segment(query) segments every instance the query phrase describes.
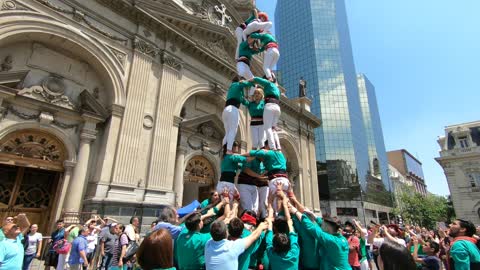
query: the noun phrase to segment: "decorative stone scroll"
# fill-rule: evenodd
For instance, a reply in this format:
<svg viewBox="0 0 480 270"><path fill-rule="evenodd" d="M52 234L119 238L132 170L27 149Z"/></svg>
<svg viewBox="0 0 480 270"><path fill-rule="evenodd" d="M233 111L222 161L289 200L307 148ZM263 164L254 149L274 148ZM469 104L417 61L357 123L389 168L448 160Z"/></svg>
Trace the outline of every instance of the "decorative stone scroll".
<svg viewBox="0 0 480 270"><path fill-rule="evenodd" d="M201 156L195 156L189 161L185 169L184 180L186 182L191 182L195 183L212 185L214 184L215 176L213 168L211 164L205 157Z"/></svg>
<svg viewBox="0 0 480 270"><path fill-rule="evenodd" d="M28 97L42 101L59 106L70 109L75 110L75 106L71 103L69 98L65 94L65 85L63 81L60 77L51 76L44 79L41 86L33 86L19 91L17 95Z"/></svg>
<svg viewBox="0 0 480 270"><path fill-rule="evenodd" d="M58 162L62 162L66 159L67 155L65 147L61 141L49 134L41 131L28 129L7 135L5 138L0 141L0 153L8 154L47 161Z"/></svg>
<svg viewBox="0 0 480 270"><path fill-rule="evenodd" d="M156 46L145 41L137 37L135 37L133 44L134 49L142 53L150 56L153 57L157 56L160 51L160 49Z"/></svg>
<svg viewBox="0 0 480 270"><path fill-rule="evenodd" d="M178 71L180 71L182 68L183 64L181 60L171 55L165 51L162 51L161 56L160 54L161 62L161 63L166 65Z"/></svg>

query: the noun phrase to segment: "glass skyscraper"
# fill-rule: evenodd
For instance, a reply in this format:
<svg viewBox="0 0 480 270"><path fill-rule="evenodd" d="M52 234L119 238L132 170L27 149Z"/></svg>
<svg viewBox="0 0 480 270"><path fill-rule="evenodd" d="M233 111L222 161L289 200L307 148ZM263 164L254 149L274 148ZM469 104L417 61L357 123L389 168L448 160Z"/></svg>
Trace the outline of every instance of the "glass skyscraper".
<svg viewBox="0 0 480 270"><path fill-rule="evenodd" d="M369 155L368 130L365 126L370 120L364 121L359 90L352 52L344 0L278 0L275 15L275 32L279 43L281 56L278 68L282 75L280 83L287 89L287 96L293 97L297 96L298 83L301 77L307 81L307 96L312 99L312 112L322 120L322 126L316 130L316 152L321 194L321 199L338 200L367 200L389 205L385 198L376 200L377 196L367 196L372 188L378 191L390 191L387 169L383 164L385 155L374 155L383 168L378 176L374 175ZM371 133L382 133L379 122L371 128ZM385 152L382 135L382 147L376 146L376 150ZM379 139L372 144L381 143Z"/></svg>

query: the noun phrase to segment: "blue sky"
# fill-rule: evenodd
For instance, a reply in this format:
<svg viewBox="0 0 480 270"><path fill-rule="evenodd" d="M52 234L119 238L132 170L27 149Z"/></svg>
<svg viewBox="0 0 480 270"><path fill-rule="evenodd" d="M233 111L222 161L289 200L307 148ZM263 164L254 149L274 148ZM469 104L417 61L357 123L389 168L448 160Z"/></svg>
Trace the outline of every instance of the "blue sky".
<svg viewBox="0 0 480 270"><path fill-rule="evenodd" d="M480 78L480 18L477 13L480 8L480 0L466 0L454 2L442 0L397 0L389 1L367 0L345 0L346 4L354 57L357 72L366 74L375 87L382 123L385 142L387 151L405 148L421 161L429 191L443 195L449 194L447 183L442 169L434 159L438 154L439 147L436 141L438 136L443 135L445 126L464 122L480 120L479 107L480 94L478 78ZM273 16L277 0L256 0L257 6Z"/></svg>

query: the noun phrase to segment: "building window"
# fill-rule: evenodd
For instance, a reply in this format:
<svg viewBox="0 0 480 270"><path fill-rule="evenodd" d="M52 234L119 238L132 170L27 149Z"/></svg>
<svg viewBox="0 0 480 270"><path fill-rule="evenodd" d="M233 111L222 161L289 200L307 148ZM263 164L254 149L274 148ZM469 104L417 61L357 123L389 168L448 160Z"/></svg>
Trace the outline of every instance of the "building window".
<svg viewBox="0 0 480 270"><path fill-rule="evenodd" d="M337 215L340 216L358 216L357 208L337 208Z"/></svg>
<svg viewBox="0 0 480 270"><path fill-rule="evenodd" d="M468 176L470 183L471 187L480 187L480 172L472 172L474 173L469 173Z"/></svg>
<svg viewBox="0 0 480 270"><path fill-rule="evenodd" d="M469 146L468 140L466 136L462 137L460 137L458 138L460 145L461 148L468 148Z"/></svg>

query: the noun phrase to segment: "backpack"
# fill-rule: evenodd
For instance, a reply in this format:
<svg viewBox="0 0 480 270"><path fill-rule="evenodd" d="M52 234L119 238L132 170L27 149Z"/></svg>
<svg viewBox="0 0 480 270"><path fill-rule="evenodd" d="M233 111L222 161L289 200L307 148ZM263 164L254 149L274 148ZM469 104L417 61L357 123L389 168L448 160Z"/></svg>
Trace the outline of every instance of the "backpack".
<svg viewBox="0 0 480 270"><path fill-rule="evenodd" d="M130 240L128 236L124 233L121 235L125 235L129 241L129 242L126 249L125 255L123 258L124 263L131 260L133 258L137 251L139 247L139 246L135 240ZM121 241L119 237L118 241Z"/></svg>

